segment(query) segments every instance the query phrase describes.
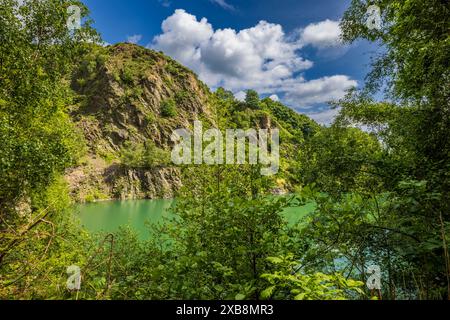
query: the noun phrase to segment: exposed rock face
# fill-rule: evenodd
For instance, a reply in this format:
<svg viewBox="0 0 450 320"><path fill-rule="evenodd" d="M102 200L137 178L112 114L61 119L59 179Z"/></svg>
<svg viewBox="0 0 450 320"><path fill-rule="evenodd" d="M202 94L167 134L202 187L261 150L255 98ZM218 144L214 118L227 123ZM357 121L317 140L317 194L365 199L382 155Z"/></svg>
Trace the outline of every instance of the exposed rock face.
<svg viewBox="0 0 450 320"><path fill-rule="evenodd" d="M178 170L172 167L130 168L120 164L120 153L126 143L136 144L150 141L159 148L167 151L171 149L173 143L170 138L173 131L180 128L191 128L194 121L199 119L213 124L209 89L189 70L162 54L131 44L119 44L105 48L98 48L85 59L83 64L73 77L72 86L79 95L71 113L75 122L86 138L88 154L79 166L68 171L66 176L73 196L77 201L90 201L106 199L167 198L172 197L181 184ZM164 115L163 105L168 101L175 105L175 114L169 117Z"/></svg>
<svg viewBox="0 0 450 320"><path fill-rule="evenodd" d="M124 199L161 198L173 198L176 191L181 186L181 182L178 170L174 168L155 168L151 170L137 169L132 170L117 166L116 168L109 168L113 170L105 176L108 184L113 186L112 193L116 198Z"/></svg>

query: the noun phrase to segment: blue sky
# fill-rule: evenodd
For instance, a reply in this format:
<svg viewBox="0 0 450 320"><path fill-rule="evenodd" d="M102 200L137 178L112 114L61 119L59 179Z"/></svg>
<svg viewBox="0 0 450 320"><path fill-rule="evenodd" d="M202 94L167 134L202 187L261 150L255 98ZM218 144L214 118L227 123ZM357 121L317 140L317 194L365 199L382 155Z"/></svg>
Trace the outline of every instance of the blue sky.
<svg viewBox="0 0 450 320"><path fill-rule="evenodd" d="M112 44L119 42L134 42L147 47L163 51L192 69L212 88L222 86L234 92L239 99L246 89L254 89L264 96L271 96L323 123L328 123L337 112L330 110L326 102L343 96L346 90L356 85L361 86L369 69L370 57L377 48L373 45L362 41L347 46L339 41L340 28L338 23L350 0L162 0L84 0L105 42Z"/></svg>

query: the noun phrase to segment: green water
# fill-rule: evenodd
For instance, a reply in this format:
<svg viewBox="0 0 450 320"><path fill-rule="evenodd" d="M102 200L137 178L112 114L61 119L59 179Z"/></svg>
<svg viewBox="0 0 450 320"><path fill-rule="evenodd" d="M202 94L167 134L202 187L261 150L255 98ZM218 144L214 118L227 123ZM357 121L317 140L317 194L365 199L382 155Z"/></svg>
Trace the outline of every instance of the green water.
<svg viewBox="0 0 450 320"><path fill-rule="evenodd" d="M76 207L82 226L89 232L94 233L114 233L122 226L129 226L137 232L140 238L145 239L149 235L147 225L164 221L164 217L171 217L170 209L174 203L174 200L131 200L127 201L114 201L102 202L80 205ZM307 214L314 210L314 204L310 204L303 207L294 207L285 209L284 214L289 223L295 223Z"/></svg>

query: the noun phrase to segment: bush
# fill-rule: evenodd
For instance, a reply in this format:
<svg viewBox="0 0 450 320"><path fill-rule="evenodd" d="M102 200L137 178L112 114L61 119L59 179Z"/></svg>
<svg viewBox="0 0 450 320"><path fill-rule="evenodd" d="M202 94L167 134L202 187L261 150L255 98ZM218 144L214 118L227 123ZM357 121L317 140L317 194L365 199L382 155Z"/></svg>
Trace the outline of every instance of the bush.
<svg viewBox="0 0 450 320"><path fill-rule="evenodd" d="M161 116L169 118L174 117L177 115L176 104L174 100L173 99L169 99L162 102L160 107L161 111Z"/></svg>
<svg viewBox="0 0 450 320"><path fill-rule="evenodd" d="M121 152L121 163L126 166L132 168L151 168L165 165L169 163L170 157L168 152L156 146L153 141L148 141L144 143L133 143L127 142Z"/></svg>
<svg viewBox="0 0 450 320"><path fill-rule="evenodd" d="M145 118L147 123L147 125L151 125L155 123L157 119L156 118L155 114L152 112L151 112L147 114Z"/></svg>
<svg viewBox="0 0 450 320"><path fill-rule="evenodd" d="M190 93L188 91L184 90L182 91L177 92L175 96L175 100L178 105L182 105L186 102L189 101L190 95Z"/></svg>
<svg viewBox="0 0 450 320"><path fill-rule="evenodd" d="M133 72L129 67L125 67L122 71L120 77L123 82L123 83L128 84L133 84L134 82L134 77Z"/></svg>

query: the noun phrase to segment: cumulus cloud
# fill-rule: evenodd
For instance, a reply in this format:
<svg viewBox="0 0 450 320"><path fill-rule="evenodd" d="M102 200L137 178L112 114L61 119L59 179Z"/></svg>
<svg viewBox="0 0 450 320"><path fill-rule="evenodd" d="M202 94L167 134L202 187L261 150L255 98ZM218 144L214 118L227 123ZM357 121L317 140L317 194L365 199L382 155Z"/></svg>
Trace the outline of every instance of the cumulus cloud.
<svg viewBox="0 0 450 320"><path fill-rule="evenodd" d="M230 28L215 30L205 17L200 19L182 9L178 9L162 23L162 33L154 38L149 46L155 49L160 50L173 57L199 74L200 78L212 87L222 86L236 93L238 97L242 96L241 91L253 89L262 94L275 95L284 95L284 101L298 107L303 107L307 104L321 103L344 96L346 90L356 85L356 82L345 76L334 76L308 81L302 76L302 72L313 67L313 62L303 58L299 52L304 46L310 44L315 46L322 47L333 44L338 34L335 29L337 23L328 20L318 24L308 26L295 36L286 35L281 25L261 21L254 27L237 31ZM332 30L331 35L324 35L325 30ZM313 37L315 30L319 33Z"/></svg>
<svg viewBox="0 0 450 320"><path fill-rule="evenodd" d="M342 46L343 44L341 39L342 33L340 26L338 21L333 21L328 19L318 23L314 23L309 25L300 31L301 36L300 43L305 46L310 45L319 49L323 49L328 48Z"/></svg>
<svg viewBox="0 0 450 320"><path fill-rule="evenodd" d="M163 33L154 38L154 47L163 51L190 67L196 70L200 67L201 51L200 45L208 41L214 33L212 26L208 22L206 18L202 18L199 22L195 16L194 16L185 12L183 9L177 9L174 14L163 21L162 26Z"/></svg>
<svg viewBox="0 0 450 320"><path fill-rule="evenodd" d="M127 38L127 42L130 43L136 44L137 43L142 39L142 35L138 34L136 35L128 36Z"/></svg>
<svg viewBox="0 0 450 320"><path fill-rule="evenodd" d="M325 77L309 81L294 83L286 89L285 99L288 103L304 105L319 103L324 103L343 98L348 90L355 87L358 85L357 81L351 79L347 76L343 75L337 75L329 77Z"/></svg>
<svg viewBox="0 0 450 320"><path fill-rule="evenodd" d="M256 89L262 93L270 92L283 86L285 81L291 81L296 73L311 68L313 63L297 55L296 51L300 48L298 43L288 41L281 26L262 21L252 28L237 31L232 29L223 29L215 30L205 17L200 20L183 10L179 9L162 23L163 34L155 37L151 46L165 52L198 72L201 78L212 86L224 86L231 90L236 91L243 88Z"/></svg>

